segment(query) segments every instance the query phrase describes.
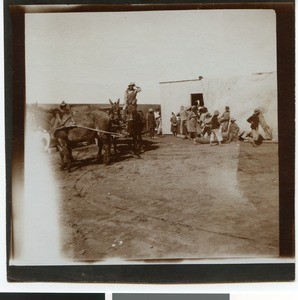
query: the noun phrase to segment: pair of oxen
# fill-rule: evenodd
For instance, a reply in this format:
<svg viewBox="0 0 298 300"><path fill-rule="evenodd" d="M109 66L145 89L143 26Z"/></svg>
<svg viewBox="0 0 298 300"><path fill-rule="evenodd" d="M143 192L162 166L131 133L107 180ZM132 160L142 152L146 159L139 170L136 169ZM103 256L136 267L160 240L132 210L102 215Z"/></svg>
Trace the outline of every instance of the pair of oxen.
<svg viewBox="0 0 298 300"><path fill-rule="evenodd" d="M111 145L113 142L114 152L117 153L117 139L120 137L131 137L133 153L139 155L142 148L142 131L145 124L141 113L136 111L132 115L132 119L123 123L120 111L119 99L115 102L110 101L111 107L108 111L97 109L79 112L71 115L63 122L62 113L60 109L46 109L39 107L31 107L30 111L34 116L34 121L39 127L46 129L50 134L52 139L54 139L62 161L61 169L71 170L74 160L72 153L73 148L80 144L95 140L98 148L97 159L105 164L110 164L112 158L111 151Z"/></svg>

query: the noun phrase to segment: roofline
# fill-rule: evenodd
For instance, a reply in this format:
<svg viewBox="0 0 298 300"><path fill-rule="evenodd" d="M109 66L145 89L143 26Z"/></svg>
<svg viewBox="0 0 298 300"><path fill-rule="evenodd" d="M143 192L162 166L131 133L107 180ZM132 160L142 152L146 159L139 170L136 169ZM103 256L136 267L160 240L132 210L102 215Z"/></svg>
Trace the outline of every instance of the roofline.
<svg viewBox="0 0 298 300"><path fill-rule="evenodd" d="M174 83L183 82L198 81L202 81L202 79L193 79L189 80L184 80L170 81L159 82L159 84Z"/></svg>
<svg viewBox="0 0 298 300"><path fill-rule="evenodd" d="M245 75L241 75L229 76L226 78L241 77L245 77L253 75L253 76L258 75L267 75L277 73L276 71L269 71L265 72L258 72ZM201 79L196 79L184 80L168 81L159 82L159 84L174 83L184 82L195 81L201 81L205 78ZM216 77L212 78L207 78L210 79L214 79L223 78L225 77Z"/></svg>

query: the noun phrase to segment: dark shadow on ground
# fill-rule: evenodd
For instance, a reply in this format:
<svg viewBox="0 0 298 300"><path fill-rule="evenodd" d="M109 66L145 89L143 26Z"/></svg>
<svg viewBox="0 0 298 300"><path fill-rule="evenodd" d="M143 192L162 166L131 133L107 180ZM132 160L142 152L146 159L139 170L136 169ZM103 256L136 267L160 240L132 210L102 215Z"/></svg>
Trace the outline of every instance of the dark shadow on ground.
<svg viewBox="0 0 298 300"><path fill-rule="evenodd" d="M138 152L140 153L134 153L133 148L133 141L130 139L120 139L118 140L117 141L117 147L118 153L115 153L115 149L114 151L113 146L112 144L112 160L111 164L113 164L127 160L133 158L142 158L142 154L149 151L153 151L158 149L159 147L158 143L144 139L142 149Z"/></svg>
<svg viewBox="0 0 298 300"><path fill-rule="evenodd" d="M118 139L117 142L117 152L116 154L112 143L111 148L111 157L110 166L118 163L124 161L131 159L141 159L143 153L156 150L159 148L158 142L144 139L143 144L142 150L138 153L134 153L133 148L133 143L132 139ZM90 146L85 146L81 148L76 148L72 150L78 154L74 155L75 159L72 163L71 172L75 171L83 167L94 165L103 165L103 157L98 159L96 155L93 154L97 152L97 147L94 145L88 145ZM82 156L86 156L86 158L81 158Z"/></svg>

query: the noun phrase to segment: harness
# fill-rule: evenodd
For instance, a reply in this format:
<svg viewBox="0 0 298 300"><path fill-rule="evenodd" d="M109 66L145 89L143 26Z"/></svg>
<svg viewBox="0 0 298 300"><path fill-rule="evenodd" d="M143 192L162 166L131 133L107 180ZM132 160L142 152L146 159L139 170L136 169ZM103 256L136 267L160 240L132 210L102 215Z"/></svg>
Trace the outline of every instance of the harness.
<svg viewBox="0 0 298 300"><path fill-rule="evenodd" d="M76 125L76 122L72 114L70 115L69 115L67 119L58 127L51 132L49 133L55 135L56 132L60 130L66 130L68 131L75 128L79 128L97 132L99 133L103 133L108 134L114 137L123 137L123 135L119 133L115 132L102 130L89 127L80 125ZM71 119L72 119L74 124L66 126L64 125ZM122 126L114 124L114 128L118 127L118 128Z"/></svg>
<svg viewBox="0 0 298 300"><path fill-rule="evenodd" d="M79 128L84 129L101 133L105 133L111 135L111 136L124 137L124 136L118 133L114 132L107 131L93 128L88 127L79 125L71 125L69 126L62 126L55 129L53 133L55 134L56 131L63 130L70 130L75 128Z"/></svg>

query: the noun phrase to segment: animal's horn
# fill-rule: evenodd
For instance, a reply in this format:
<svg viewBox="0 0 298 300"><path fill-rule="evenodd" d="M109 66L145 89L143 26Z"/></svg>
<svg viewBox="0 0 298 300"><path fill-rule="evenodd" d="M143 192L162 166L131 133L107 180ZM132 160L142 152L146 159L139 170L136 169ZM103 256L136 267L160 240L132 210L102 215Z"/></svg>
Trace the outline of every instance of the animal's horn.
<svg viewBox="0 0 298 300"><path fill-rule="evenodd" d="M113 105L113 102L109 99L110 104Z"/></svg>
<svg viewBox="0 0 298 300"><path fill-rule="evenodd" d="M119 105L120 101L120 99L119 97L117 102L118 102Z"/></svg>

